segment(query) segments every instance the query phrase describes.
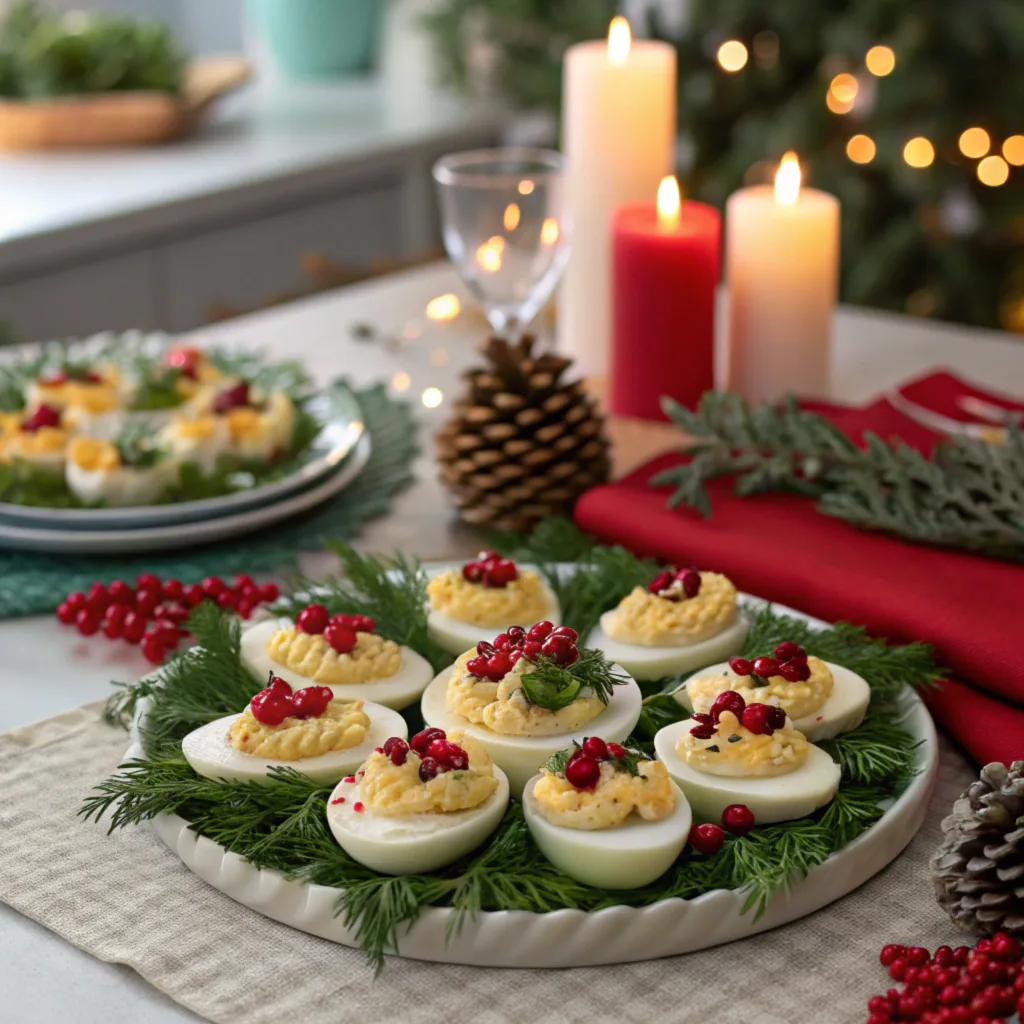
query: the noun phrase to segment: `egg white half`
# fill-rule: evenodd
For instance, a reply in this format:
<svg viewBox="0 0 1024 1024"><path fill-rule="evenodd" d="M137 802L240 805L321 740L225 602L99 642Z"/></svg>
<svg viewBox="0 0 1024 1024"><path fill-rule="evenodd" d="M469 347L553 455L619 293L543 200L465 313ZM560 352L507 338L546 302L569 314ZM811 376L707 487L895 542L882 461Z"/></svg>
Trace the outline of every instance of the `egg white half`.
<svg viewBox="0 0 1024 1024"><path fill-rule="evenodd" d="M528 628L534 623L512 621L496 626L476 626L456 619L444 613L430 609L428 603L428 631L431 639L449 653L459 655L483 641L491 642L499 633L504 632L510 625L521 625ZM556 625L561 624L561 610L557 598L546 582L542 580L542 586L547 608L544 618ZM524 566L521 571L534 571ZM442 570L430 574L435 576Z"/></svg>
<svg viewBox="0 0 1024 1024"><path fill-rule="evenodd" d="M69 490L82 501L89 503L103 502L110 507L122 507L151 505L159 501L174 482L177 474L177 463L166 461L150 467L138 468L123 466L117 468L86 470L69 458L66 464L65 478Z"/></svg>
<svg viewBox="0 0 1024 1024"><path fill-rule="evenodd" d="M812 742L829 739L858 727L864 719L871 697L870 687L862 677L840 665L826 662L833 676L833 692L817 711L792 721L793 726ZM719 675L735 678L735 674L730 670L727 661L699 671L700 678ZM692 713L693 708L685 684L673 694L680 704Z"/></svg>
<svg viewBox="0 0 1024 1024"><path fill-rule="evenodd" d="M161 445L181 460L193 462L204 475L210 475L214 472L221 457L229 451L230 437L227 423L222 417L214 417L213 433L205 437L196 437L183 434L179 428L179 421L175 418L162 429L159 436Z"/></svg>
<svg viewBox="0 0 1024 1024"><path fill-rule="evenodd" d="M63 413L63 421L76 433L99 440L115 440L127 421L128 418L123 410L115 409L101 413L93 413L79 407L70 407Z"/></svg>
<svg viewBox="0 0 1024 1024"><path fill-rule="evenodd" d="M612 660L620 664L637 680L646 681L655 680L692 671L721 658L734 656L741 651L749 628L749 620L739 611L733 622L717 635L690 645L670 645L652 646L624 643L609 636L603 627L610 615L615 614L613 610L601 616L600 623L587 638L585 646L600 649Z"/></svg>
<svg viewBox="0 0 1024 1024"><path fill-rule="evenodd" d="M452 666L436 676L424 692L421 702L421 712L426 724L449 731L460 729L483 745L493 761L507 774L513 797L520 797L526 785L551 754L570 746L575 739L581 743L586 736L599 736L610 742L623 742L635 727L641 711L642 695L635 681L631 677L624 684L615 686L608 704L596 717L574 732L542 736L509 736L499 734L483 726L474 724L451 712L447 706L446 697Z"/></svg>
<svg viewBox="0 0 1024 1024"><path fill-rule="evenodd" d="M231 746L228 737L229 728L239 716L233 713L192 731L182 741L183 754L196 773L206 778L249 781L270 781L269 769L275 767L291 767L317 781L334 782L355 772L377 747L391 736L407 737L407 725L401 715L390 709L367 701L363 709L371 722L362 743L347 749L300 760L269 759L244 753Z"/></svg>
<svg viewBox="0 0 1024 1024"><path fill-rule="evenodd" d="M463 811L389 816L354 810L359 798L359 782L340 782L327 802L327 821L336 841L354 860L380 873L393 875L416 874L437 870L454 862L478 847L498 828L509 803L509 781L498 766L494 764L493 771L500 785L480 806Z"/></svg>
<svg viewBox="0 0 1024 1024"><path fill-rule="evenodd" d="M429 662L409 647L400 646L401 666L396 674L384 679L362 683L338 685L321 684L277 664L266 653L266 645L277 629L294 627L294 620L283 618L260 622L245 630L241 637L240 654L243 663L261 683L272 673L297 688L313 685L329 685L335 697L344 700L364 699L398 710L413 704L421 695L433 677L433 670Z"/></svg>
<svg viewBox="0 0 1024 1024"><path fill-rule="evenodd" d="M725 808L732 804L745 804L753 813L758 825L802 818L830 802L838 791L840 780L840 768L823 749L810 744L806 761L797 769L781 776L748 778L719 776L701 772L689 766L675 752L676 743L693 725L688 719L663 728L655 735L655 748L657 755L686 796L695 815L705 820L718 823Z"/></svg>
<svg viewBox="0 0 1024 1024"><path fill-rule="evenodd" d="M525 819L534 842L551 863L565 874L585 884L608 889L635 889L651 883L667 871L683 851L690 831L692 816L689 804L677 784L671 784L677 800L675 809L667 818L653 822L644 820L634 812L618 828L578 830L552 824L544 816L532 792L541 775L536 775L527 784L522 798Z"/></svg>

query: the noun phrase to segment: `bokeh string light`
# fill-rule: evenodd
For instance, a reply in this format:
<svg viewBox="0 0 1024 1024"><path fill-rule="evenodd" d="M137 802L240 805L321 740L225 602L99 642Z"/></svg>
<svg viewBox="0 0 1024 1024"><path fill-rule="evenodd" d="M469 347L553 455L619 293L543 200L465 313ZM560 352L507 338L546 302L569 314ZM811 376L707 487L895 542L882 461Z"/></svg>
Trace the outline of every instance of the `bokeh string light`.
<svg viewBox="0 0 1024 1024"><path fill-rule="evenodd" d="M1009 136L1003 143L1002 148L1002 154L1005 160L1010 164L1016 166L1024 166L1024 135L1018 135Z"/></svg>
<svg viewBox="0 0 1024 1024"><path fill-rule="evenodd" d="M909 140L903 148L903 158L910 167L921 169L929 166L934 162L935 152L934 147L928 139L922 136L918 136Z"/></svg>
<svg viewBox="0 0 1024 1024"><path fill-rule="evenodd" d="M1009 179L1009 164L999 155L989 155L980 161L977 168L977 175L982 184L992 187L999 187Z"/></svg>
<svg viewBox="0 0 1024 1024"><path fill-rule="evenodd" d="M968 158L979 159L987 154L991 146L991 140L987 131L980 127L972 127L965 130L960 136L958 141L960 152Z"/></svg>
<svg viewBox="0 0 1024 1024"><path fill-rule="evenodd" d="M868 164L873 160L876 154L876 147L874 142L868 135L858 134L851 137L847 142L846 151L848 158L852 161L859 164Z"/></svg>
<svg viewBox="0 0 1024 1024"><path fill-rule="evenodd" d="M865 58L865 64L868 71L873 75L880 77L886 76L893 71L896 61L894 51L887 46L877 45L869 49Z"/></svg>
<svg viewBox="0 0 1024 1024"><path fill-rule="evenodd" d="M720 66L726 71L731 73L738 72L748 63L748 51L746 46L738 40L728 40L720 45L717 52L717 59Z"/></svg>

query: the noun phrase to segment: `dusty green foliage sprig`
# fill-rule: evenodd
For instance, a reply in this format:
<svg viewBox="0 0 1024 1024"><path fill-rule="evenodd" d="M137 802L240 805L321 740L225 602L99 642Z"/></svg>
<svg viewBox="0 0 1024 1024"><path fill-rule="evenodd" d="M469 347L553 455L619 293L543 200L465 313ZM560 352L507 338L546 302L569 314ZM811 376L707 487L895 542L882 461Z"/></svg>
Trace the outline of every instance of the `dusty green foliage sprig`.
<svg viewBox="0 0 1024 1024"><path fill-rule="evenodd" d="M602 651L591 648L584 648L579 651L579 659L570 666L561 666L551 658L541 656L531 666L530 670L522 675L520 681L524 695L530 703L554 711L565 707L589 690L605 704L611 699L615 686L626 683L628 677L614 671L612 665Z"/></svg>
<svg viewBox="0 0 1024 1024"><path fill-rule="evenodd" d="M641 889L611 892L582 885L557 871L532 843L519 802L512 802L500 827L483 847L446 869L430 875L382 876L352 861L335 843L326 824L326 800L331 789L284 768L265 784L215 781L198 777L183 758L179 742L193 728L240 709L263 684L240 665L240 625L209 603L195 610L190 626L202 646L175 659L154 677L121 691L109 707L112 718L127 717L138 698L147 697L148 709L141 737L148 759L131 761L95 790L80 811L89 820L108 819L113 829L139 823L168 810L183 816L195 830L259 866L279 870L287 876L340 889L336 907L378 970L403 929L431 906L454 909L448 933L453 935L470 918L483 911L520 910L541 913L567 908L591 911L618 904L641 907L672 897L690 899L717 888L742 890L748 909L759 914L774 894L785 890L876 821L883 813L881 802L899 791L915 773L915 751L891 698L904 682L921 684L936 673L920 649L884 647L852 628L801 635L802 622L765 609L754 620L750 641L757 646L794 638L812 653L840 660L860 658L857 669L876 688L864 725L828 743L841 766L843 785L833 802L807 819L755 828L747 837L729 837L720 853L710 858L687 853L661 879ZM425 636L423 576L414 563L399 564L397 569L337 545L350 585L332 584L317 594L333 610L366 612L405 636L421 654L429 651L414 641ZM685 714L669 693L648 698L641 724L627 742L631 758L648 754L655 709L669 722ZM302 597L280 602L281 610L292 612L306 605ZM564 582L566 600L574 601L571 583ZM405 623L403 609L417 620L414 628Z"/></svg>
<svg viewBox="0 0 1024 1024"><path fill-rule="evenodd" d="M902 443L890 443L875 434L865 433L865 448L857 447L823 416L800 409L792 397L782 404L752 406L734 394L706 392L695 411L666 398L662 409L689 438L684 450L691 460L654 475L652 485L674 487L668 506L688 505L708 517L712 511L707 482L725 476L735 477L735 492L744 496L780 490L816 499L819 511L863 529L885 532L911 541L961 549L1003 559L1024 560L1024 435L1018 425L1009 426L1004 443L995 444L963 436L943 440L928 457Z"/></svg>

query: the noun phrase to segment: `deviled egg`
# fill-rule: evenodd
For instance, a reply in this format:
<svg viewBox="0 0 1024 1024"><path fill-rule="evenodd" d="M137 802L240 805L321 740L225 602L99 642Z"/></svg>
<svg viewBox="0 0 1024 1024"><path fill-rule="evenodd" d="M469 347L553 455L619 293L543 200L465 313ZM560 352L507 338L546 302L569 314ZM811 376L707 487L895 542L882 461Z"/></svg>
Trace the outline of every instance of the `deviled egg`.
<svg viewBox="0 0 1024 1024"><path fill-rule="evenodd" d="M481 744L508 776L513 795L519 796L529 780L552 754L596 731L613 742L621 742L630 734L640 716L642 697L636 682L596 650L578 650L576 633L568 627L555 627L546 620L527 629L517 626L463 654L451 668L438 675L422 695L421 711L426 724L448 730L460 729Z"/></svg>
<svg viewBox="0 0 1024 1024"><path fill-rule="evenodd" d="M690 711L708 712L717 696L724 691L738 692L748 704L755 701L780 707L792 721L795 728L813 742L831 738L858 727L864 719L871 697L870 687L862 677L842 666L811 657L797 644L787 641L777 646L772 655L752 659L732 658L729 662L711 666L690 679L675 693L676 699Z"/></svg>
<svg viewBox="0 0 1024 1024"><path fill-rule="evenodd" d="M255 676L264 677L271 672L295 686L306 686L314 683L328 685L335 697L348 700L365 699L399 710L415 702L433 678L433 669L425 659L409 647L401 646L377 633L373 619L362 615L331 615L323 605L311 604L293 620L282 618L257 623L246 630L241 636L241 660Z"/></svg>
<svg viewBox="0 0 1024 1024"><path fill-rule="evenodd" d="M57 409L48 405L41 405L28 414L16 414L7 418L4 431L0 439L0 462L12 462L21 463L59 475L64 471L65 455L70 435L63 422L62 413Z"/></svg>
<svg viewBox="0 0 1024 1024"><path fill-rule="evenodd" d="M519 568L512 560L502 559L496 551L486 550L458 569L446 570L434 576L428 583L428 629L433 640L445 650L457 655L518 622L559 621L562 614L556 597L539 573Z"/></svg>
<svg viewBox="0 0 1024 1024"><path fill-rule="evenodd" d="M114 366L98 366L93 368L69 365L43 374L30 384L26 393L27 406L31 412L45 405L63 412L65 426L77 433L107 439L116 436L124 421L125 398L119 373Z"/></svg>
<svg viewBox="0 0 1024 1024"><path fill-rule="evenodd" d="M227 423L223 418L214 416L193 417L178 411L160 432L160 444L180 460L194 463L202 474L209 476L215 471L220 460L228 452L230 437Z"/></svg>
<svg viewBox="0 0 1024 1024"><path fill-rule="evenodd" d="M65 478L68 489L80 500L88 504L104 504L111 507L120 507L150 505L159 501L177 481L178 466L159 451L151 451L145 459L139 460L137 448L132 456L114 442L76 436L69 444L66 455Z"/></svg>
<svg viewBox="0 0 1024 1024"><path fill-rule="evenodd" d="M658 573L646 589L637 586L613 609L603 614L587 642L589 646L599 648L639 680L654 680L691 671L741 650L748 630L748 621L738 609L736 588L728 578L718 573L671 567Z"/></svg>
<svg viewBox="0 0 1024 1024"><path fill-rule="evenodd" d="M546 858L564 873L585 884L608 889L633 889L652 883L669 869L684 849L692 822L690 806L662 763L645 759L641 752L592 736L553 756L527 784L523 796L523 813L534 841Z"/></svg>
<svg viewBox="0 0 1024 1024"><path fill-rule="evenodd" d="M759 703L747 704L739 693L728 690L717 697L708 714L696 713L691 719L662 728L654 737L657 755L683 791L696 815L717 823L728 806L741 803L747 806L759 824L797 819L808 815L831 801L839 788L840 768L824 750L809 743L802 733L796 730L781 708Z"/></svg>
<svg viewBox="0 0 1024 1024"><path fill-rule="evenodd" d="M217 384L225 376L218 367L214 365L202 350L188 345L176 345L164 352L163 365L168 370L177 372L178 376L174 383L176 392L183 401L193 398L203 385Z"/></svg>
<svg viewBox="0 0 1024 1024"><path fill-rule="evenodd" d="M415 735L408 743L400 736L389 737L366 761L357 775L346 777L332 792L327 808L328 825L340 846L356 861L376 871L394 875L430 872L451 864L481 845L499 826L509 803L509 782L481 745L460 733L428 728Z"/></svg>
<svg viewBox="0 0 1024 1024"><path fill-rule="evenodd" d="M224 716L189 733L182 742L182 753L197 774L214 779L268 781L271 767L291 767L317 781L334 782L351 773L389 736L408 734L404 719L393 710L365 701L348 702L334 699L328 687L315 686L293 691L291 686L279 678L271 677L268 687L256 694L243 714Z"/></svg>

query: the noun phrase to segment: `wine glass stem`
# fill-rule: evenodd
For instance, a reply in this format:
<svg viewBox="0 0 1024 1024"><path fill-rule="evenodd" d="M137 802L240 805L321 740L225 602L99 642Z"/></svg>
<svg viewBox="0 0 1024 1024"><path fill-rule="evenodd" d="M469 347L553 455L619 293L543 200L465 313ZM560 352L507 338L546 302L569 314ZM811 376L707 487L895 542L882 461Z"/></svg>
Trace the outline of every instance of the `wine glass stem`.
<svg viewBox="0 0 1024 1024"><path fill-rule="evenodd" d="M492 330L495 336L503 338L511 344L516 344L521 338L524 326L521 320L514 315L495 312L489 317Z"/></svg>

